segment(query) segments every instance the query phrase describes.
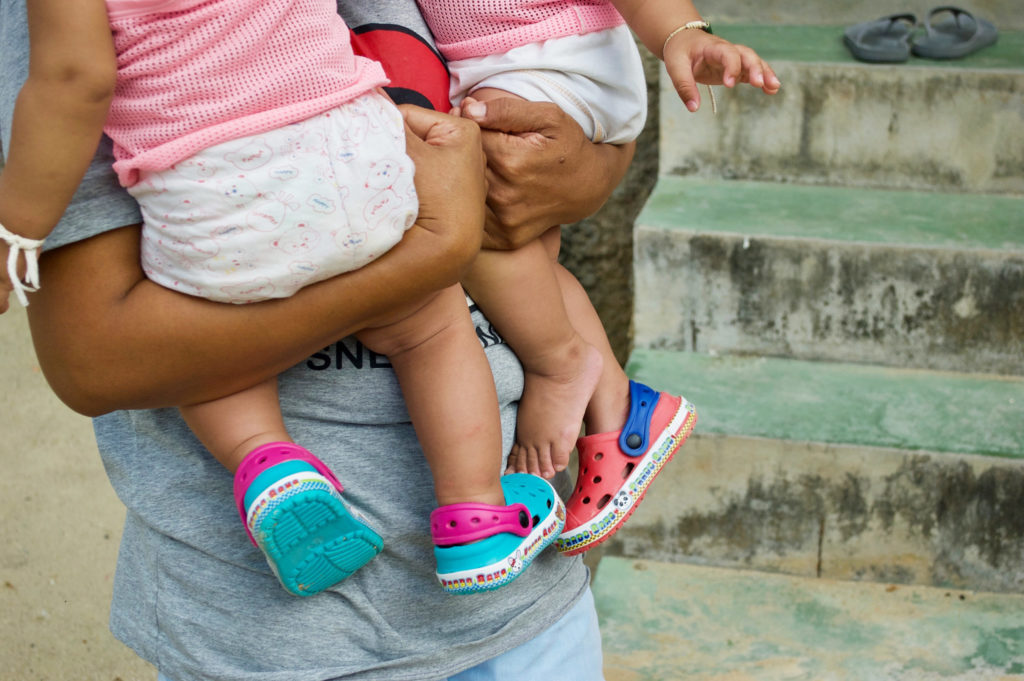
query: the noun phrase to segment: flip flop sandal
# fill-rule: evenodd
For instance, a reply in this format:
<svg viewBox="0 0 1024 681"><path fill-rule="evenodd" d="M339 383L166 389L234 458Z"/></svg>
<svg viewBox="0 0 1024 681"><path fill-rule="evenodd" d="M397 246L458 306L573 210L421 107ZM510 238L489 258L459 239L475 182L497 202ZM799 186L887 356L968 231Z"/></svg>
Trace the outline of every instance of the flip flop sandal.
<svg viewBox="0 0 1024 681"><path fill-rule="evenodd" d="M556 542L557 550L567 555L582 553L607 539L619 529L641 501L649 485L692 432L696 419L695 408L686 399L658 392L640 383L630 381L630 413L623 431L584 436L577 441L579 468L576 487L567 504L565 529Z"/></svg>
<svg viewBox="0 0 1024 681"><path fill-rule="evenodd" d="M917 26L917 17L909 13L898 13L850 26L844 30L843 41L855 58L868 62L903 62L910 58L910 39L912 31Z"/></svg>
<svg viewBox="0 0 1024 681"><path fill-rule="evenodd" d="M342 487L334 475L319 459L303 448L291 443L271 443L257 448L248 454L237 470L234 482L234 493L237 507L250 540L263 552L272 570L287 591L295 595L310 596L339 583L375 557L383 549L383 540L359 515L349 509L341 497ZM261 491L255 498L245 503L246 493L250 488Z"/></svg>
<svg viewBox="0 0 1024 681"><path fill-rule="evenodd" d="M437 565L436 573L443 589L450 594L467 594L496 589L509 583L519 576L540 552L554 541L561 531L565 520L564 505L552 486L544 478L524 473L504 475L500 480L508 506L496 506L474 503L461 503L438 507L431 515L431 528Z"/></svg>
<svg viewBox="0 0 1024 681"><path fill-rule="evenodd" d="M953 59L963 57L997 42L998 32L994 25L984 19L976 18L969 12L961 8L950 6L940 6L931 10L924 22L925 34L915 39L911 48L914 55L925 58L936 59ZM939 14L951 14L935 24L932 20Z"/></svg>

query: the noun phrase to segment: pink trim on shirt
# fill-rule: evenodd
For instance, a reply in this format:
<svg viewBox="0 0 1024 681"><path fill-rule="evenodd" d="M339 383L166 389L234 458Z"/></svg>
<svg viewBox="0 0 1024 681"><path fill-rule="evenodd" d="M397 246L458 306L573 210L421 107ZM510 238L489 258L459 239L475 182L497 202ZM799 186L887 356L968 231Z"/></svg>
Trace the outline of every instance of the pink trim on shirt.
<svg viewBox="0 0 1024 681"><path fill-rule="evenodd" d="M502 53L519 46L564 36L590 33L615 27L625 22L608 0L431 0L417 0L435 38L439 50L449 61Z"/></svg>

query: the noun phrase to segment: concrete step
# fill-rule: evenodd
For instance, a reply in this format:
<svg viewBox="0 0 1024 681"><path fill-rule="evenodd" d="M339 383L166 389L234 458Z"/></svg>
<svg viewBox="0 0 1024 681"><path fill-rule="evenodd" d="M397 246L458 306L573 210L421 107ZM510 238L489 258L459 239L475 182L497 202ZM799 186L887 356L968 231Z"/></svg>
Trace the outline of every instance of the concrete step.
<svg viewBox="0 0 1024 681"><path fill-rule="evenodd" d="M606 680L610 681L1024 681L1024 596L878 584L863 584L605 557L600 563L593 586L603 638Z"/></svg>
<svg viewBox="0 0 1024 681"><path fill-rule="evenodd" d="M1024 197L858 189L662 176L635 226L635 341L636 347L778 356L1024 376Z"/></svg>
<svg viewBox="0 0 1024 681"><path fill-rule="evenodd" d="M939 62L915 58L903 65L865 64L854 60L841 42L843 26L723 26L716 32L731 40L753 46L773 65L784 85L779 94L771 98L752 88L717 89L720 112L713 116L708 105L693 115L682 107L666 76L662 75L660 165L662 173L845 186L996 193L1024 193L1024 32L1003 31L997 44L963 59Z"/></svg>
<svg viewBox="0 0 1024 681"><path fill-rule="evenodd" d="M823 25L827 24L846 25L902 11L913 11L921 20L935 3L922 4L912 3L893 4L890 0L860 0L856 2L839 2L825 3L814 0L793 1L789 0L764 0L754 4L746 0L717 0L713 3L698 3L703 15L717 26L723 23L811 25ZM979 16L989 20L1002 31L1024 30L1024 17L1019 0L975 0L961 5Z"/></svg>
<svg viewBox="0 0 1024 681"><path fill-rule="evenodd" d="M698 407L696 432L660 476L629 521L604 547L604 554L780 572L804 576L1016 592L1024 592L1024 384L1024 379L754 357L726 357L637 349L626 367L630 375L644 383L686 396Z"/></svg>

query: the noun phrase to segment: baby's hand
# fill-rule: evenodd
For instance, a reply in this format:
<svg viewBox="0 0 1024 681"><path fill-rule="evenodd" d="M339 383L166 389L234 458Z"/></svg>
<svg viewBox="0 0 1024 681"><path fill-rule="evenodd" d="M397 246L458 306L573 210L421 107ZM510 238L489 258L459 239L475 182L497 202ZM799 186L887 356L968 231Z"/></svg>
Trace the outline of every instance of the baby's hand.
<svg viewBox="0 0 1024 681"><path fill-rule="evenodd" d="M696 83L715 85L721 84L731 88L738 83L747 83L762 90L767 94L775 94L780 89L781 83L769 65L751 48L734 44L698 29L686 29L669 38L665 45L663 57L669 75L680 98L691 112L697 111L701 102Z"/></svg>

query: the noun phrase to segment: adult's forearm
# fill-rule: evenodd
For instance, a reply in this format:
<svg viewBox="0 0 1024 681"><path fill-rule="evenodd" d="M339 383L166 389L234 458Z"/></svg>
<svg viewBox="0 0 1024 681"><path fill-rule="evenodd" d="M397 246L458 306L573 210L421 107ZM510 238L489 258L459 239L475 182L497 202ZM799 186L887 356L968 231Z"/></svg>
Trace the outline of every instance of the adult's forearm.
<svg viewBox="0 0 1024 681"><path fill-rule="evenodd" d="M45 254L40 264L43 287L34 297L28 314L40 365L56 394L76 411L92 416L114 410L187 405L225 396L265 380L336 340L389 318L429 293L457 283L481 247L485 191L479 127L468 121L412 107L402 109L407 125L407 151L417 167L415 182L421 206L417 222L394 248L365 267L304 288L289 299L242 305L219 304L165 290L145 278L139 264L139 226L118 229Z"/></svg>
<svg viewBox="0 0 1024 681"><path fill-rule="evenodd" d="M147 280L138 266L139 228L129 226L45 254L41 262L44 286L33 298L28 314L39 362L53 390L69 407L89 416L116 410L176 406L204 401L232 393L277 374L325 346L418 299L425 292L456 283L472 249L414 225L400 244L367 267L304 288L291 298L246 305L219 304L169 291Z"/></svg>

